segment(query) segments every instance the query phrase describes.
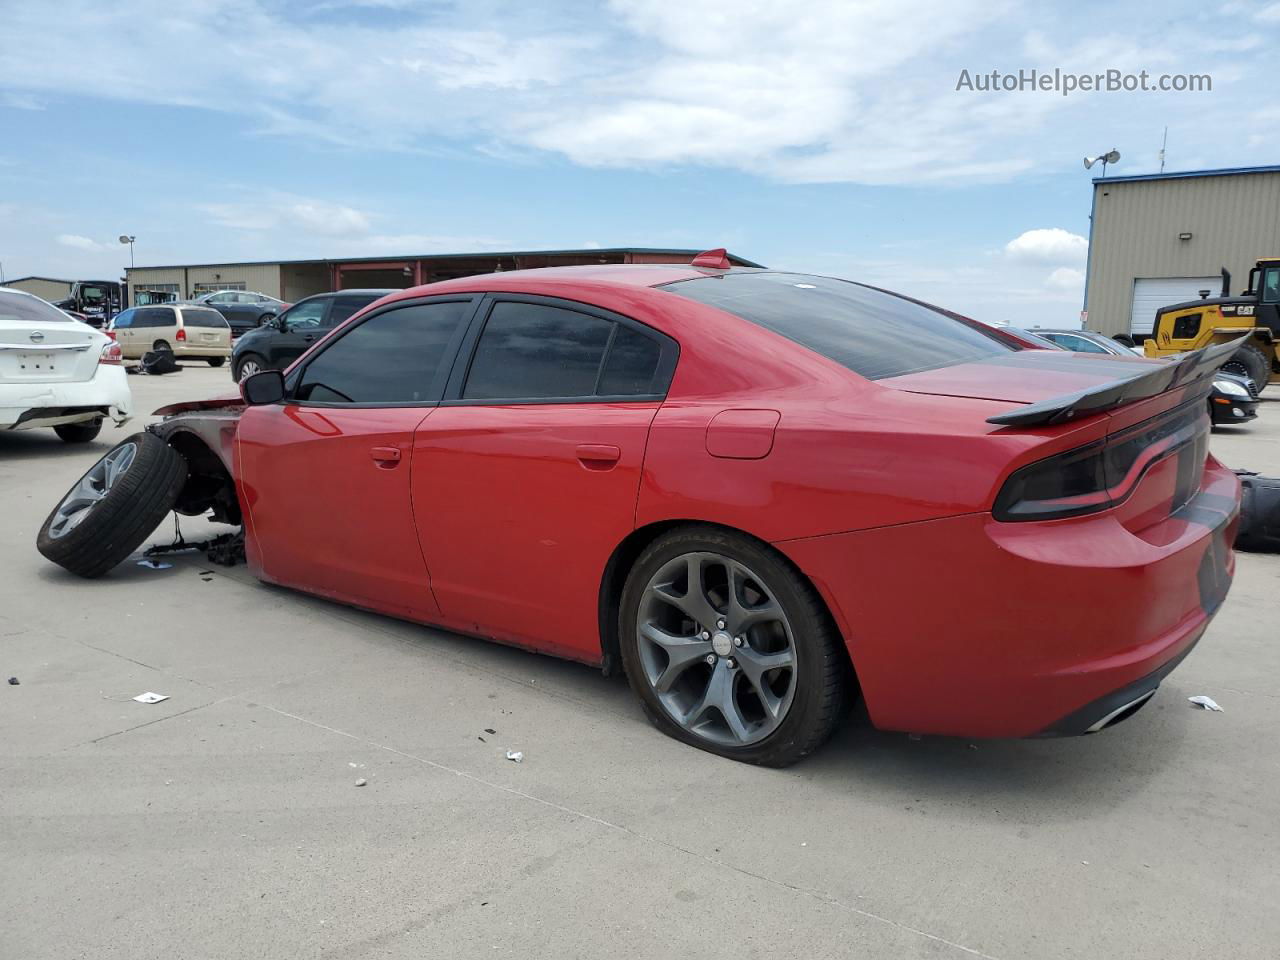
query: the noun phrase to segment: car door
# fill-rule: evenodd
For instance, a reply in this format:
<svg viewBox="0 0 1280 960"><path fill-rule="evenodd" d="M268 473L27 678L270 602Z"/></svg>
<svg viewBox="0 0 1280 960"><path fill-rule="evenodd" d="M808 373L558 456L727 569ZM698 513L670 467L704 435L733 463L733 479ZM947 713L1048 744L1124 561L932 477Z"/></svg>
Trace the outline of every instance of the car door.
<svg viewBox="0 0 1280 960"><path fill-rule="evenodd" d="M108 332L121 348L122 356L131 357L129 344L132 336L132 325L134 318L138 312L138 308L129 308L118 314L110 324Z"/></svg>
<svg viewBox="0 0 1280 960"><path fill-rule="evenodd" d="M242 502L248 505L246 548L250 565L266 579L342 601L413 619L436 620L438 613L411 512L411 452L415 427L434 411L474 300L453 298L394 304L350 327L290 375L285 402L246 408L235 433Z"/></svg>
<svg viewBox="0 0 1280 960"><path fill-rule="evenodd" d="M666 392L678 351L672 339L630 320L577 304L543 298L503 296L487 297L476 317L441 406L416 427L413 452L412 495L414 517L433 580L433 590L448 625L590 662L599 659L598 594L602 574L613 549L632 530L648 430Z"/></svg>
<svg viewBox="0 0 1280 960"><path fill-rule="evenodd" d="M329 329L326 321L333 297L321 296L302 301L285 312L280 319L280 331L266 343L267 363L271 368L285 369Z"/></svg>

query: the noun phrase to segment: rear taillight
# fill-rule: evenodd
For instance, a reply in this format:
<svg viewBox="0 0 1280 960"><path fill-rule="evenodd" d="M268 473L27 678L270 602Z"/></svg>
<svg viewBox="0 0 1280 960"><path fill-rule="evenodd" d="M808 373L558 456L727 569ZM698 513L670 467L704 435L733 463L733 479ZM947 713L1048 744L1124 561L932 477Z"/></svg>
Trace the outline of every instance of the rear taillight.
<svg viewBox="0 0 1280 960"><path fill-rule="evenodd" d="M106 329L102 331L102 332L113 341L116 340L116 335L113 329Z"/></svg>
<svg viewBox="0 0 1280 960"><path fill-rule="evenodd" d="M187 338L185 328L179 327L176 333L176 340L181 341L186 341Z"/></svg>
<svg viewBox="0 0 1280 960"><path fill-rule="evenodd" d="M1019 468L1009 477L996 498L992 515L1001 522L1058 519L1101 512L1125 501L1152 465L1173 455L1188 457L1187 471L1179 470L1179 487L1172 510L1186 502L1198 487L1207 453L1207 439L1205 398L1203 394L1179 407L1105 439Z"/></svg>
<svg viewBox="0 0 1280 960"><path fill-rule="evenodd" d="M122 351L120 345L114 341L103 346L100 353L99 364L122 365Z"/></svg>

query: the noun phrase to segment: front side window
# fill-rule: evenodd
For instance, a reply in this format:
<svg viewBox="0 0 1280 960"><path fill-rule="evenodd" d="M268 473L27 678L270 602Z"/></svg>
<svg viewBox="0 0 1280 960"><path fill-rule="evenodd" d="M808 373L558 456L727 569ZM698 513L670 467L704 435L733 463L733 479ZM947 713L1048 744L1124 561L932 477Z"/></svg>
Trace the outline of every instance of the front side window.
<svg viewBox="0 0 1280 960"><path fill-rule="evenodd" d="M452 301L405 306L373 316L344 333L305 366L293 396L303 402L407 404L436 401L441 395L451 343L470 307L470 301Z"/></svg>
<svg viewBox="0 0 1280 960"><path fill-rule="evenodd" d="M320 326L323 320L328 302L327 299L323 298L305 302L298 305L286 312L285 317L286 325L288 330L297 330L314 329Z"/></svg>
<svg viewBox="0 0 1280 960"><path fill-rule="evenodd" d="M950 365L993 358L1020 349L1000 334L977 323L872 287L833 278L776 272L749 272L697 278L663 285L660 289L715 307L779 334L872 380L894 377Z"/></svg>
<svg viewBox="0 0 1280 960"><path fill-rule="evenodd" d="M1280 268L1274 267L1266 269L1262 286L1261 299L1263 303L1280 303Z"/></svg>
<svg viewBox="0 0 1280 960"><path fill-rule="evenodd" d="M111 329L119 329L128 328L132 323L135 314L135 310L131 308L124 311L116 316L111 324Z"/></svg>
<svg viewBox="0 0 1280 960"><path fill-rule="evenodd" d="M468 400L532 400L655 395L665 390L665 384L659 384L662 350L659 340L615 321L559 307L530 303L500 301L493 306L478 342L461 396Z"/></svg>

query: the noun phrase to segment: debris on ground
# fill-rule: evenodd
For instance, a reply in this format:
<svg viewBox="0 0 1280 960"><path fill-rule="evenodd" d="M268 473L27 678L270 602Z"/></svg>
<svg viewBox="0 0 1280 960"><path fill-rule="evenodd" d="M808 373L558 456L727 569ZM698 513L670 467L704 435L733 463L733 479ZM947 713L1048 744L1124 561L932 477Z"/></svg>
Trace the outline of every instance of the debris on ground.
<svg viewBox="0 0 1280 960"><path fill-rule="evenodd" d="M483 736L477 736L477 739L481 742L487 743L487 742Z"/></svg>
<svg viewBox="0 0 1280 960"><path fill-rule="evenodd" d="M8 678L8 683L11 685L19 685L20 681L16 676L12 676Z"/></svg>
<svg viewBox="0 0 1280 960"><path fill-rule="evenodd" d="M366 785L368 781L364 778L359 778L355 783L355 787L362 787Z"/></svg>
<svg viewBox="0 0 1280 960"><path fill-rule="evenodd" d="M496 730L491 728L485 728L484 731L486 733L492 735L496 734Z"/></svg>
<svg viewBox="0 0 1280 960"><path fill-rule="evenodd" d="M506 759L518 763L522 763L524 755L522 751L506 751Z"/></svg>
<svg viewBox="0 0 1280 960"><path fill-rule="evenodd" d="M1209 711L1218 712L1224 712L1223 708L1215 701L1210 697L1202 695L1188 697L1188 699L1191 703L1199 706Z"/></svg>
<svg viewBox="0 0 1280 960"><path fill-rule="evenodd" d="M158 570L171 568L172 564L152 559L145 559L137 562L137 565L140 566Z"/></svg>
<svg viewBox="0 0 1280 960"><path fill-rule="evenodd" d="M132 698L135 701L147 704L154 704L169 699L169 695L164 695L152 692L146 692Z"/></svg>

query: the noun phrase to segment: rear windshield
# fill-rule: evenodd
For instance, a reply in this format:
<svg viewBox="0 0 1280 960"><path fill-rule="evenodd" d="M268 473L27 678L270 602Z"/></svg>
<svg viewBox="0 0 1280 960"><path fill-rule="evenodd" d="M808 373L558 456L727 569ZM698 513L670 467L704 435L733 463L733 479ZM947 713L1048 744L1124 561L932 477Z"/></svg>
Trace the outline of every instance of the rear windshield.
<svg viewBox="0 0 1280 960"><path fill-rule="evenodd" d="M0 320L23 322L70 322L74 319L66 313L35 297L22 294L0 292Z"/></svg>
<svg viewBox="0 0 1280 960"><path fill-rule="evenodd" d="M958 318L898 296L848 281L808 275L771 272L753 272L704 277L665 285L662 289L729 312L781 335L839 363L868 379L877 380L985 358L1014 351L1019 347L975 321Z"/></svg>
<svg viewBox="0 0 1280 960"><path fill-rule="evenodd" d="M227 321L220 312L209 308L183 308L184 326L199 327L224 328L228 326Z"/></svg>

